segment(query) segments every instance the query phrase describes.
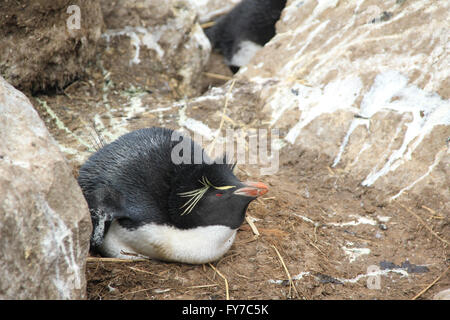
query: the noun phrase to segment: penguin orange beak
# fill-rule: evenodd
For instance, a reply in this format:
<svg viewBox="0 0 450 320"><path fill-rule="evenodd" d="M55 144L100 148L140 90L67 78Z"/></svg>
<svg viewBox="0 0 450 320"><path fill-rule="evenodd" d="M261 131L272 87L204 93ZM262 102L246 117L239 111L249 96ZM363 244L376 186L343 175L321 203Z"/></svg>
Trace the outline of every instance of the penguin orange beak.
<svg viewBox="0 0 450 320"><path fill-rule="evenodd" d="M261 196L265 194L269 191L268 186L263 183L259 182L244 182L245 187L243 187L234 191L234 194L239 195L250 197L255 197Z"/></svg>

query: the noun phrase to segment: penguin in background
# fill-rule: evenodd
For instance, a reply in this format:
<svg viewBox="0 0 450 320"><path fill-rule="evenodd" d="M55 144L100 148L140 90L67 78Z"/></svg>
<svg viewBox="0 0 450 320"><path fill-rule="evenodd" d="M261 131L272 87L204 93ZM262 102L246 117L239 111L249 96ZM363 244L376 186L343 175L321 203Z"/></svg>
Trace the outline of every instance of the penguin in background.
<svg viewBox="0 0 450 320"><path fill-rule="evenodd" d="M223 256L232 245L238 228L243 223L248 205L259 196L268 192L268 186L259 182L241 182L233 173L234 165L226 163L226 157L214 162L207 157L203 149L188 137L183 136L191 147L190 163L175 164L172 160L172 150L181 141L173 138L174 131L169 129L153 127L133 131L102 147L83 164L79 172L78 182L88 203L94 228L91 238L91 250L105 256L131 259L138 255L168 261L198 264L214 261ZM195 152L201 152L203 158L200 164L194 163Z"/></svg>
<svg viewBox="0 0 450 320"><path fill-rule="evenodd" d="M258 50L262 48L275 34L275 24L279 19L282 11L286 4L286 0L242 0L227 14L217 20L213 26L205 30L205 33L212 45L212 47L224 55L226 63L235 74L240 67L247 64Z"/></svg>

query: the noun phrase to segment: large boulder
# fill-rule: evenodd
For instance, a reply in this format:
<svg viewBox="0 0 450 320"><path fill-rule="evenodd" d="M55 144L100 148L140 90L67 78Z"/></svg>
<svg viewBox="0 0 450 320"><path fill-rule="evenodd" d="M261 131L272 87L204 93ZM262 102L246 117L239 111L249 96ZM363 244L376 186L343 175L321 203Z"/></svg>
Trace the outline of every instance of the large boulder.
<svg viewBox="0 0 450 320"><path fill-rule="evenodd" d="M132 86L151 92L157 91L172 92L177 96L194 96L199 94L202 90L201 74L209 58L211 47L198 22L196 11L186 1L150 1L140 0L118 1L110 1L102 0L101 5L107 30L102 35L101 46L102 50L101 63L103 69L110 73L111 80L116 84L116 88L128 89Z"/></svg>
<svg viewBox="0 0 450 320"><path fill-rule="evenodd" d="M27 98L0 77L0 253L0 299L79 299L85 297L86 282L85 277L85 262L89 247L89 239L92 227L89 212L81 191L57 145Z"/></svg>
<svg viewBox="0 0 450 320"><path fill-rule="evenodd" d="M289 1L277 25L277 34L236 76L235 93L228 106L228 115L234 120L249 118L248 122L260 119L270 127L280 129L281 140L276 145L292 153L308 150L330 157L330 165L336 172L355 177L365 186L383 190L389 199L396 199L409 193L422 195L426 197L441 196L436 200L445 207L449 207L450 189L449 155L450 117L449 35L448 30L450 7L449 2L410 1L356 2L303 0ZM200 107L211 110L210 116L203 114L200 120L211 128L215 128L219 122L212 106L228 92L228 85L218 90L210 91L202 97ZM190 103L199 109L199 103L195 100ZM188 108L185 114L192 114L192 110ZM242 117L242 110L250 111Z"/></svg>
<svg viewBox="0 0 450 320"><path fill-rule="evenodd" d="M0 74L10 83L19 89L32 92L52 88L62 88L75 79L83 75L86 64L94 58L96 50L96 44L100 36L103 23L100 7L97 0L51 0L27 1L20 0L16 1L0 1Z"/></svg>

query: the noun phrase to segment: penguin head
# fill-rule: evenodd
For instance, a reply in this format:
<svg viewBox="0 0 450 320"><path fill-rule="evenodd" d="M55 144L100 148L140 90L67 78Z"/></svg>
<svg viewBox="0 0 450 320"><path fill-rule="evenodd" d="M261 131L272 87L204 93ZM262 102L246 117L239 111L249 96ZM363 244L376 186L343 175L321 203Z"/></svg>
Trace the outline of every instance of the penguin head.
<svg viewBox="0 0 450 320"><path fill-rule="evenodd" d="M207 164L198 164L186 165L181 171L175 184L172 188L172 192L169 198L169 213L172 221L178 228L192 228L200 226L217 225L223 225L235 230L243 223L248 205L259 196L268 192L268 187L264 184L260 182L241 182L233 173L234 165L217 163Z"/></svg>

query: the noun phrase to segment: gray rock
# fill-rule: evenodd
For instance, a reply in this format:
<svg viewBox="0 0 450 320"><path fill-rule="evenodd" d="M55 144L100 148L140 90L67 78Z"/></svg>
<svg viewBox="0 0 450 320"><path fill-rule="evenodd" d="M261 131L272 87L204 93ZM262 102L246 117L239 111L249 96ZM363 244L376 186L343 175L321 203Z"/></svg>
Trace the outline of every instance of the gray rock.
<svg viewBox="0 0 450 320"><path fill-rule="evenodd" d="M260 116L270 127L280 129L281 137L280 147L292 146L302 150L317 152L330 158L330 165L359 180L362 186L383 190L386 200L397 199L408 194L420 195L428 199L436 195L445 206L444 211L448 211L450 192L448 185L450 155L447 142L450 125L450 90L448 72L449 57L448 52L449 40L447 22L450 12L450 3L439 1L430 6L429 1L379 2L375 6L368 3L306 0L289 1L276 25L277 34L235 76L234 98L230 100L229 113L238 112L243 104L250 102L249 110L262 111ZM191 105L209 106L227 93L227 86L210 92L201 98L191 101ZM215 121L193 116L194 120L202 120L213 132L216 127ZM245 91L245 100L237 93ZM192 113L188 107L186 114Z"/></svg>
<svg viewBox="0 0 450 320"><path fill-rule="evenodd" d="M0 76L0 257L0 299L79 299L85 297L86 284L85 275L85 263L89 248L89 239L92 227L88 208L78 185L56 144L27 98Z"/></svg>
<svg viewBox="0 0 450 320"><path fill-rule="evenodd" d="M307 0L289 2L277 24L277 34L238 75L239 80L253 82L263 100L263 110L270 120L270 125L287 132L283 139L288 144L320 152L334 160L329 164L357 178L363 186L372 186L385 191L389 198L395 199L408 193L423 194L439 194L443 200L450 197L448 185L448 163L450 156L446 142L450 126L450 90L448 72L450 57L447 53L449 42L448 25L450 2L435 2L431 7L429 1L377 2L375 6L367 3Z"/></svg>
<svg viewBox="0 0 450 320"><path fill-rule="evenodd" d="M446 289L439 292L433 296L433 300L450 300L450 288L448 289Z"/></svg>
<svg viewBox="0 0 450 320"><path fill-rule="evenodd" d="M211 50L211 46L197 20L197 14L185 1L171 1L157 0L149 2L144 0L110 1L103 0L101 4L105 17L106 30L102 35L101 47L103 51L101 61L103 68L111 73L111 80L115 83L124 83L124 87L119 89L128 89L130 84L150 91L161 90L174 90L180 97L198 95L201 91L201 73L208 61Z"/></svg>

